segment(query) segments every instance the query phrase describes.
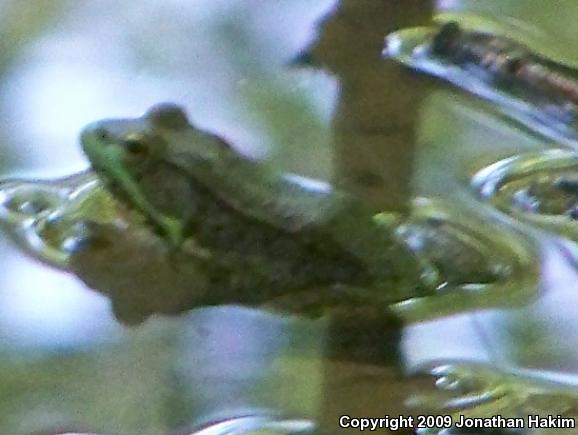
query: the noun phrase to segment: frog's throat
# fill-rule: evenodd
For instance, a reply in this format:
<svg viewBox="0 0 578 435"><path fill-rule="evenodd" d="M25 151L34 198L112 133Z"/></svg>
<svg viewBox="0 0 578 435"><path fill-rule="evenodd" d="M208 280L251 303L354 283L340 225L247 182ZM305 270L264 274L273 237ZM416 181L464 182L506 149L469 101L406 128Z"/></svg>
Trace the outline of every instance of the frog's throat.
<svg viewBox="0 0 578 435"><path fill-rule="evenodd" d="M134 179L126 170L120 162L117 156L103 155L99 160L99 165L105 168L108 173L107 176L115 181L126 194L128 200L132 205L155 225L160 228L171 245L176 248L180 248L184 239L184 224L176 218L166 215L158 211L142 192L139 185Z"/></svg>

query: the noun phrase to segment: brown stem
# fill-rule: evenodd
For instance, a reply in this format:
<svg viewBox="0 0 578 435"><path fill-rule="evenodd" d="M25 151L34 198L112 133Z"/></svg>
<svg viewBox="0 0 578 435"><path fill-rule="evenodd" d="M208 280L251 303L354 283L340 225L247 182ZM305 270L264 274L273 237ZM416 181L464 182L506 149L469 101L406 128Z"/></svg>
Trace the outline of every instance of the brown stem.
<svg viewBox="0 0 578 435"><path fill-rule="evenodd" d="M433 6L431 0L342 0L336 10L323 25L321 38L310 53L314 62L329 69L338 76L341 84L340 103L334 120L336 181L340 186L364 199L377 210L407 211L411 190L412 166L415 150L415 129L420 103L429 90L430 82L425 78L415 76L405 68L392 61L384 60L381 54L385 35L400 28L427 24L431 19Z"/></svg>
<svg viewBox="0 0 578 435"><path fill-rule="evenodd" d="M338 76L341 86L339 106L334 119L336 182L341 187L364 199L375 210L407 211L411 192L412 169L415 150L415 132L421 101L428 92L431 83L422 77L418 77L394 62L384 60L381 55L385 35L400 28L426 24L431 20L433 5L431 0L342 0L335 11L323 25L320 39L311 52L313 62L329 69ZM395 415L403 412L403 390L397 369L402 329L376 314L358 316L334 315L328 333L328 362L326 366L323 396L320 412L320 425L323 433L339 433L338 421L340 415L369 416Z"/></svg>

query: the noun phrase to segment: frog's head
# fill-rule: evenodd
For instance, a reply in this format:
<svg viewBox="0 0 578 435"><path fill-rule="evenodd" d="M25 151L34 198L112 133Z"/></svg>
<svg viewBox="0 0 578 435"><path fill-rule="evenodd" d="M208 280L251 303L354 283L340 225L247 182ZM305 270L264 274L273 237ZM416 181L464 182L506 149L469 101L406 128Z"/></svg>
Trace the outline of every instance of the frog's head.
<svg viewBox="0 0 578 435"><path fill-rule="evenodd" d="M81 134L81 144L94 169L116 197L139 211L164 233L171 243L178 245L182 242L185 223L180 215L174 212L181 202L184 208L191 198L178 198L176 193L181 193L187 182L164 163L167 152L167 138L170 132L188 127L188 121L183 109L173 104L166 103L154 106L141 117L132 119L110 119L94 122L84 128Z"/></svg>

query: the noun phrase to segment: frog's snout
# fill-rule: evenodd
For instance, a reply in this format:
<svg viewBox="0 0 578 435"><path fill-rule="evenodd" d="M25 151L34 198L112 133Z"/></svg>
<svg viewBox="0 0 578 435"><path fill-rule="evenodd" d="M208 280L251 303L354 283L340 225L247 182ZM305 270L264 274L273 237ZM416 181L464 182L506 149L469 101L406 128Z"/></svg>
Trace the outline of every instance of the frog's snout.
<svg viewBox="0 0 578 435"><path fill-rule="evenodd" d="M87 152L87 148L89 148L95 145L105 145L109 139L109 132L98 123L91 123L82 129L80 135L80 139L81 145L84 151Z"/></svg>

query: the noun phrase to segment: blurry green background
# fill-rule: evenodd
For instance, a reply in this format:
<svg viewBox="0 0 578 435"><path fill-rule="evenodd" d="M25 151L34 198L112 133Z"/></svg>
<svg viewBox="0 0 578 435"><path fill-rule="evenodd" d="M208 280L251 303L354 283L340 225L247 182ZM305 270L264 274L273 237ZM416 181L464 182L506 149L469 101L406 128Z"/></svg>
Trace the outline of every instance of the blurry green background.
<svg viewBox="0 0 578 435"><path fill-rule="evenodd" d="M267 157L283 168L326 178L331 178L331 120L340 94L337 80L321 70L286 68L287 63L316 37L316 21L335 3L330 0L142 0L138 2L39 0L0 0L0 168L2 177L41 177L66 175L88 166L78 147L77 133L89 122L106 117L138 116L157 101L174 101L186 107L194 124L228 138L246 153ZM222 397L239 394L239 405L252 409L269 405L303 416L315 416L321 387L317 336L301 325L255 313L235 310L206 320L220 332L212 343L231 343L247 351L246 358L227 361L226 350L212 354L207 339L190 318L154 319L137 329L125 329L112 318L107 299L83 287L74 277L52 270L24 256L6 237L0 241L0 434L27 434L53 427L71 427L114 434L161 434L212 413ZM417 194L462 197L467 174L483 165L525 149L541 149L546 143L505 122L487 105L440 87L421 108L422 122L415 178ZM439 1L439 9L447 14L459 14L491 28L508 29L543 52L570 65L578 62L578 5L572 0L557 1L555 6L536 0ZM534 314L535 324L526 316L487 314L479 318L501 358L511 357L523 365L539 365L533 356L522 353L529 343L553 357L550 369L561 366L570 371L578 368L575 355L557 354L556 338L568 328L574 313L556 303ZM451 335L470 321L457 318L448 323L420 325L407 332L408 361L422 361L431 358L494 358L483 340ZM566 268L550 276L558 290L575 278L573 269ZM249 329L246 334L225 328L222 319L230 319ZM434 339L441 329L449 338L441 350ZM195 378L195 370L211 366L214 371ZM238 382L237 390L225 390L225 382Z"/></svg>

